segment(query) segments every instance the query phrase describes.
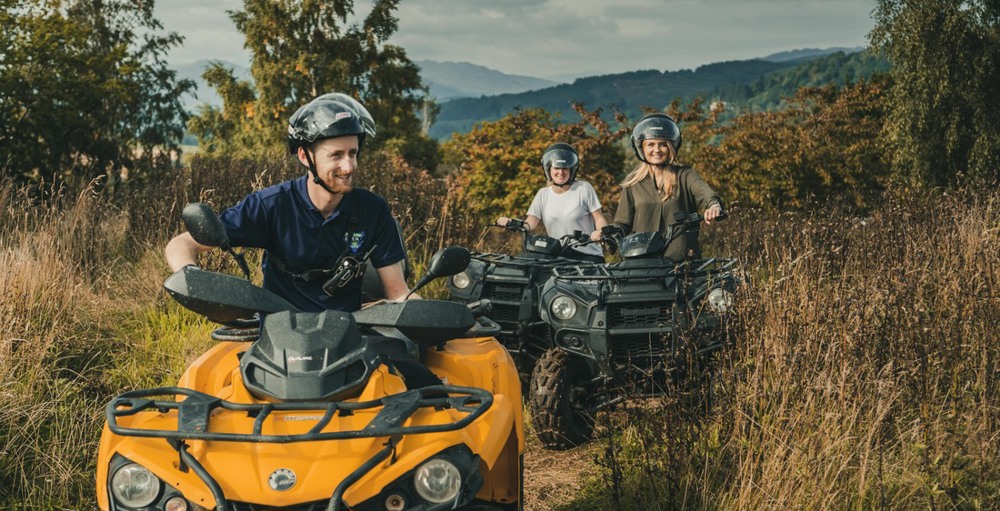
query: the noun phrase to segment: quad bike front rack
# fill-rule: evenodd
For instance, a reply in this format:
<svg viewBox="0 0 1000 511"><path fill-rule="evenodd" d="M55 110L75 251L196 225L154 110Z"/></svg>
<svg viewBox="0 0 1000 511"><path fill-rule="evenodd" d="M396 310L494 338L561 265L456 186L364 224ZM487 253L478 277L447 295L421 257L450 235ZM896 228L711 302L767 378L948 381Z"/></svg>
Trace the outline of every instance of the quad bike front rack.
<svg viewBox="0 0 1000 511"><path fill-rule="evenodd" d="M106 408L106 417L109 429L116 435L179 440L196 440L271 443L284 443L380 437L386 436L446 432L462 429L485 413L492 406L493 396L485 390L477 388L445 385L435 385L412 390L366 402L283 402L259 404L235 403L186 388L168 387L125 392L110 401ZM261 432L264 424L274 411L291 412L324 411L323 415L309 432L295 435L266 435ZM209 419L217 408L256 416L252 431L244 433L213 432L209 430ZM173 430L123 427L117 422L119 417L131 416L147 411L166 413L172 410L177 411L177 427ZM458 420L447 424L408 426L402 425L418 408L452 408L468 414ZM358 410L375 409L382 408L364 428L357 430L322 432L336 414L349 415ZM173 395L175 400L158 400L149 398ZM177 400L176 396L184 396L184 400Z"/></svg>
<svg viewBox="0 0 1000 511"><path fill-rule="evenodd" d="M152 438L163 438L178 452L183 471L190 467L208 488L216 502L215 511L230 511L232 503L226 498L220 485L188 450L187 440L270 443L285 443L381 437L389 437L383 448L341 481L326 504L326 511L339 511L344 504L342 498L347 489L394 452L396 446L405 435L445 432L462 429L483 415L493 404L493 395L483 389L461 386L437 385L410 390L376 400L361 402L284 402L261 404L234 403L183 387L166 387L125 392L110 401L106 408L107 427L116 435ZM266 435L262 433L263 426L274 411L291 412L324 411L323 415L307 433L292 435ZM246 433L209 432L210 416L218 409L255 416L252 432ZM176 410L177 426L175 430L124 427L118 424L118 418L149 412L164 414ZM452 409L467 413L463 418L447 424L412 426L401 425L420 408ZM358 430L322 432L336 414L349 415L358 410L373 409L383 407L365 427ZM172 395L174 400L150 399Z"/></svg>

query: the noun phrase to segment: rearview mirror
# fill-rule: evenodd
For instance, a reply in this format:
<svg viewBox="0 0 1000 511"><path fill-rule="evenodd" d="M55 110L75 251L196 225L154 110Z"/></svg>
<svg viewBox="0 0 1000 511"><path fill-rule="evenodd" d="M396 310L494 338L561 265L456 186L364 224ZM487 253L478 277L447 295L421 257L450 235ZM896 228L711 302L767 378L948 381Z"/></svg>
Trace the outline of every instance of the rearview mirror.
<svg viewBox="0 0 1000 511"><path fill-rule="evenodd" d="M208 246L227 248L230 243L225 228L216 213L207 205L203 203L189 203L182 211L182 218L186 228L197 243Z"/></svg>
<svg viewBox="0 0 1000 511"><path fill-rule="evenodd" d="M429 264L428 276L435 278L454 275L466 269L471 259L471 255L468 249L458 246L444 248L434 254Z"/></svg>
<svg viewBox="0 0 1000 511"><path fill-rule="evenodd" d="M420 280L413 289L411 293L415 292L434 279L446 276L451 276L457 274L466 269L471 259L471 255L468 249L459 246L443 248L433 255L428 265L428 271Z"/></svg>

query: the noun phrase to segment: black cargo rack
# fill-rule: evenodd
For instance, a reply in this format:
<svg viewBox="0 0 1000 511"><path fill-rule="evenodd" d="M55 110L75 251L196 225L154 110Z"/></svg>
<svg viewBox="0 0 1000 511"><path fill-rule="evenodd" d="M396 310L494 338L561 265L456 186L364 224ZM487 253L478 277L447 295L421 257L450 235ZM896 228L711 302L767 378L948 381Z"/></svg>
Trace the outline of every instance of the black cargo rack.
<svg viewBox="0 0 1000 511"><path fill-rule="evenodd" d="M652 278L648 270L664 270L663 274L656 276L660 277L714 273L731 270L736 263L736 259L725 259L711 258L686 261L674 264L662 259L649 259L647 264L634 264L626 266L621 263L607 264L580 264L560 266L552 268L554 278L566 280L612 280L647 279Z"/></svg>
<svg viewBox="0 0 1000 511"><path fill-rule="evenodd" d="M571 259L562 257L550 258L533 258L529 255L522 254L523 257L497 253L483 253L473 252L471 258L486 263L510 265L508 266L514 267L560 266L570 264L579 264L579 260Z"/></svg>
<svg viewBox="0 0 1000 511"><path fill-rule="evenodd" d="M484 389L447 385L435 385L412 390L375 400L360 402L283 402L260 404L236 403L186 388L168 387L125 392L112 399L105 408L108 428L117 435L175 440L196 440L267 443L284 443L365 438L445 432L462 429L483 415L493 403L493 395ZM263 426L273 412L322 412L323 415L307 433L291 435L266 435L262 433ZM208 430L213 412L219 409L246 414L255 418L252 431L244 433L214 432ZM133 416L145 412L167 413L177 411L177 428L168 430L124 427L117 422L119 417ZM468 414L451 423L432 425L401 426L411 415L421 408L454 409ZM382 408L365 427L357 430L322 432L335 415L347 416L356 411L373 409ZM174 400L159 400L150 398L172 396ZM185 400L177 401L177 396L184 396Z"/></svg>

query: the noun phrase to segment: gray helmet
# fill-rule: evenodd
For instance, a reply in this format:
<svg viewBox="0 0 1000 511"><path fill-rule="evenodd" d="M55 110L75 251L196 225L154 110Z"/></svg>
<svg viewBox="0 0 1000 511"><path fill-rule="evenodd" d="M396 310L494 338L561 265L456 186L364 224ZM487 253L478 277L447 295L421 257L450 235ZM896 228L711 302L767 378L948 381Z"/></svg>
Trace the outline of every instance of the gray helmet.
<svg viewBox="0 0 1000 511"><path fill-rule="evenodd" d="M543 169L547 180L551 181L551 167L570 169L570 175L568 181L564 184L570 184L574 182L579 166L579 157L577 152L574 147L566 143L556 143L549 146L543 154L542 159Z"/></svg>
<svg viewBox="0 0 1000 511"><path fill-rule="evenodd" d="M290 118L287 137L289 150L293 154L297 152L298 147L304 147L322 139L353 135L358 136L359 148L363 146L366 136L374 136L376 132L375 123L371 115L363 105L352 97L342 93L329 93L317 97L297 110Z"/></svg>
<svg viewBox="0 0 1000 511"><path fill-rule="evenodd" d="M636 155L640 161L647 163L641 148L643 141L649 139L665 139L671 141L675 154L678 152L682 141L682 136L679 127L674 119L668 115L661 113L651 113L642 117L632 130L631 139L631 145Z"/></svg>

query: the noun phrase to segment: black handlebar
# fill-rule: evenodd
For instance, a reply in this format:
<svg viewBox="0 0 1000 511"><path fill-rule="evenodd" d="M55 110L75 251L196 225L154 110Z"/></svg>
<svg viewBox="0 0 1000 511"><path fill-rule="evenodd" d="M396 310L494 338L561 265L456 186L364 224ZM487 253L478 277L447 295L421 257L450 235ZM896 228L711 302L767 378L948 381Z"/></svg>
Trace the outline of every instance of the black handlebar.
<svg viewBox="0 0 1000 511"><path fill-rule="evenodd" d="M581 231L575 231L560 238L560 244L565 248L580 247L599 242L604 243L611 254L615 254L625 236L625 229L619 224L609 224L601 228L601 237L597 240L591 240L589 234ZM675 214L675 222L668 226L671 233L671 240L680 234L701 223L704 219L703 214L696 212L691 213L679 212ZM507 225L491 224L494 226L524 233L528 232L527 225L524 220L509 218ZM722 211L713 221L719 221L728 217L728 213Z"/></svg>
<svg viewBox="0 0 1000 511"><path fill-rule="evenodd" d="M492 224L492 226L504 228L510 230L522 232L528 232L526 221L514 218L509 218L507 225Z"/></svg>

